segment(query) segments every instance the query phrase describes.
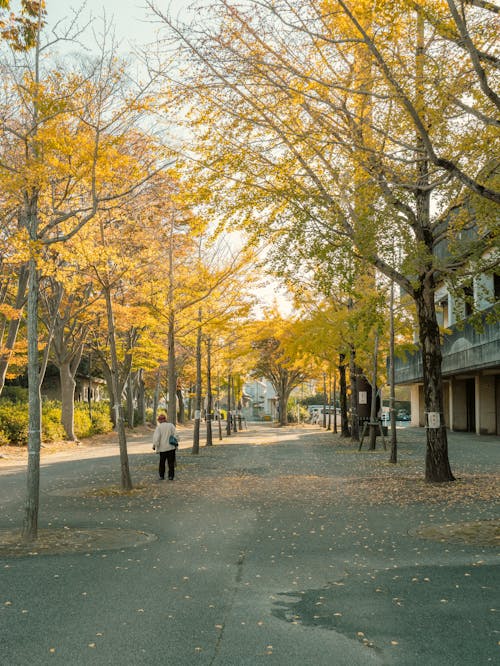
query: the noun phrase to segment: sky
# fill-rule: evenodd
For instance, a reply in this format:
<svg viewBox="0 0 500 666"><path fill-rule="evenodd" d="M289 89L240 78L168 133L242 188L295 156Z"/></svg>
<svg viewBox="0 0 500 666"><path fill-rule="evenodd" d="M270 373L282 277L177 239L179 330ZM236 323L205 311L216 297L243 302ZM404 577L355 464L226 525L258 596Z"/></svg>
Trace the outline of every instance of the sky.
<svg viewBox="0 0 500 666"><path fill-rule="evenodd" d="M159 24L154 22L144 0L86 0L83 18L88 18L90 14L97 18L102 17L104 12L107 19L112 19L115 27L117 40L121 43L121 51L127 52L132 44L143 45L154 41ZM52 25L59 20L71 16L71 8L78 9L84 3L71 0L46 0L48 25ZM264 303L270 305L277 299L283 314L287 315L291 308L289 301L278 285L271 281L271 285L258 291ZM194 0L154 0L161 12L169 13L174 17L188 16L188 9Z"/></svg>
<svg viewBox="0 0 500 666"><path fill-rule="evenodd" d="M73 0L46 0L48 16L48 21L51 25L58 20L71 15L71 8L78 9L85 3L84 17L88 17L90 13L95 17L102 17L105 13L106 19L112 19L116 29L116 36L119 41L123 40L122 47L126 50L127 43L145 44L154 40L156 31L159 26L153 22L150 11L147 7L145 0L88 0L84 3ZM156 0L157 5L161 11L167 13L169 9L172 16L187 14L187 9L193 0Z"/></svg>

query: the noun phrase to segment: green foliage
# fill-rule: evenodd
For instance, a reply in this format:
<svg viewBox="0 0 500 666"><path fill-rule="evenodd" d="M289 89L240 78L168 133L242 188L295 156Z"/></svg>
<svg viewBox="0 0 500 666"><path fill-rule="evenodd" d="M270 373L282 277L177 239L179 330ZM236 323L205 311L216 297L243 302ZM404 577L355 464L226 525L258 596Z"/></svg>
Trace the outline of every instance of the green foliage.
<svg viewBox="0 0 500 666"><path fill-rule="evenodd" d="M92 422L89 412L89 408L87 403L78 403L75 405L74 416L74 431L77 438L81 439L86 437L90 437L93 433ZM92 413L93 409L94 405L92 405Z"/></svg>
<svg viewBox="0 0 500 666"><path fill-rule="evenodd" d="M300 401L304 405L320 405L328 403L328 399L323 392L317 392L316 394L307 397Z"/></svg>
<svg viewBox="0 0 500 666"><path fill-rule="evenodd" d="M26 445L28 430L28 406L27 402L2 399L0 403L0 422L2 426L0 430L0 445ZM83 438L102 433L110 432L113 428L109 414L109 405L105 403L92 403L92 419L90 417L87 403L76 403L74 416L75 422L75 433L78 438ZM49 442L64 440L65 436L64 429L61 423L61 404L56 401L45 401L42 406L42 441Z"/></svg>
<svg viewBox="0 0 500 666"><path fill-rule="evenodd" d="M28 400L28 389L24 387L18 386L9 386L5 385L2 391L2 399L5 399L11 402L22 402L26 403Z"/></svg>
<svg viewBox="0 0 500 666"><path fill-rule="evenodd" d="M132 416L134 422L130 423L129 415L126 403L124 403L123 405L122 403L123 415L124 413L126 423L128 428L134 428L139 423L139 419L138 412L137 408L134 408Z"/></svg>
<svg viewBox="0 0 500 666"><path fill-rule="evenodd" d="M50 442L64 440L65 436L64 429L61 423L61 410L60 403L53 401L45 401L42 406L42 440L45 442Z"/></svg>
<svg viewBox="0 0 500 666"><path fill-rule="evenodd" d="M8 400L2 400L0 403L0 422L2 425L2 430L6 436L10 444L17 445L23 445L27 443L28 425L28 410L27 403L19 403Z"/></svg>
<svg viewBox="0 0 500 666"><path fill-rule="evenodd" d="M102 433L110 432L113 428L109 412L109 404L105 402L91 403L91 411L92 417L90 417L88 403L76 403L74 417L75 433L78 438L83 438Z"/></svg>
<svg viewBox="0 0 500 666"><path fill-rule="evenodd" d="M289 401L287 407L287 422L290 423L304 422L309 419L310 416L307 408L297 402L293 401Z"/></svg>
<svg viewBox="0 0 500 666"><path fill-rule="evenodd" d="M92 416L92 434L99 434L109 432L113 430L113 425L110 416L109 403L105 402L100 402L98 403L93 403Z"/></svg>

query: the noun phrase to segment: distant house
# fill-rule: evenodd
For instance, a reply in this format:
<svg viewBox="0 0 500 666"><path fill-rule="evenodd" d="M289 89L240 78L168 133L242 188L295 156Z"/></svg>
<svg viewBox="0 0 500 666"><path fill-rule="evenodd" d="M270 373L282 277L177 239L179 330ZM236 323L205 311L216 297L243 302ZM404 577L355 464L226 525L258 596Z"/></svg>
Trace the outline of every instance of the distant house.
<svg viewBox="0 0 500 666"><path fill-rule="evenodd" d="M482 312L482 326L480 330L466 320L471 312L470 302L456 302L445 286L436 291L435 300L438 307L438 322L451 332L444 335L442 350L442 370L444 385L444 415L446 423L451 430L500 435L500 324L488 321L488 315L500 298L500 274L492 275L483 275L477 278L468 296L473 300L475 308ZM425 426L422 361L421 353L418 351L395 360L396 383L411 386L411 425Z"/></svg>
<svg viewBox="0 0 500 666"><path fill-rule="evenodd" d="M88 375L77 373L75 379L76 384L75 391L75 402L86 402L90 401L99 402L108 398L105 380L98 377L89 377ZM59 372L55 366L49 365L42 384L41 392L43 400L61 400L61 389Z"/></svg>
<svg viewBox="0 0 500 666"><path fill-rule="evenodd" d="M82 401L87 402L91 401L98 402L108 399L107 387L105 380L97 377L90 377L77 374L76 378L75 399L77 402Z"/></svg>
<svg viewBox="0 0 500 666"><path fill-rule="evenodd" d="M275 420L277 416L277 396L271 384L265 379L255 380L247 382L243 385L243 392L246 397L242 411L243 416L249 421L254 420Z"/></svg>

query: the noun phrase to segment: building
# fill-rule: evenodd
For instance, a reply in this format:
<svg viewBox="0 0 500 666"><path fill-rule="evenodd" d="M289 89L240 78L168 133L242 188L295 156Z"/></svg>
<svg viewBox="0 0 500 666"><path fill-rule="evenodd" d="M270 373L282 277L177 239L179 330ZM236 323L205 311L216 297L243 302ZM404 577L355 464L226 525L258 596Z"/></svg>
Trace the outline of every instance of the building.
<svg viewBox="0 0 500 666"><path fill-rule="evenodd" d="M277 418L277 398L274 390L271 384L266 379L258 380L247 381L243 386L243 392L246 397L242 411L243 416L249 421L262 420L267 420L271 421Z"/></svg>
<svg viewBox="0 0 500 666"><path fill-rule="evenodd" d="M105 380L98 377L92 376L77 372L75 378L75 391L74 398L75 402L87 402L90 400L96 402L108 399L108 395ZM61 400L61 385L59 372L54 365L49 364L41 388L41 395L44 400Z"/></svg>
<svg viewBox="0 0 500 666"><path fill-rule="evenodd" d="M471 302L456 301L444 286L436 291L435 298L438 310L438 322L447 331L444 335L442 349L442 368L444 396L444 416L446 424L451 430L500 435L500 326L498 322L494 323L488 316L500 299L500 274L490 276L482 275L475 280L469 295L475 306L481 313L482 327L473 326L467 318L471 313ZM425 426L422 362L421 352L417 351L403 359L395 358L396 384L407 385L411 387L411 425Z"/></svg>

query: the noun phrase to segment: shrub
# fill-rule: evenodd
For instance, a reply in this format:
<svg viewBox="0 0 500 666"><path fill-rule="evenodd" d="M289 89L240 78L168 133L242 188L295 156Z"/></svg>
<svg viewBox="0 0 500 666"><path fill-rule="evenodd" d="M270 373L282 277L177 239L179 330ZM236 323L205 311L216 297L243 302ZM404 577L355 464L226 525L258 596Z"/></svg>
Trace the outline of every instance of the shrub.
<svg viewBox="0 0 500 666"><path fill-rule="evenodd" d="M51 442L65 439L65 434L64 429L61 423L61 408L60 403L53 401L45 401L42 406L42 439L46 442Z"/></svg>
<svg viewBox="0 0 500 666"><path fill-rule="evenodd" d="M74 413L74 428L76 437L80 439L91 436L93 434L92 427L92 422L89 413L88 404L84 403L76 403Z"/></svg>
<svg viewBox="0 0 500 666"><path fill-rule="evenodd" d="M28 403L28 389L24 387L18 386L13 386L5 385L2 391L2 398L11 402L15 402Z"/></svg>
<svg viewBox="0 0 500 666"><path fill-rule="evenodd" d="M110 417L108 402L93 402L91 406L92 418L90 419L88 403L77 403L75 406L75 434L79 437L87 437L92 435L104 433L112 431L113 427Z"/></svg>
<svg viewBox="0 0 500 666"><path fill-rule="evenodd" d="M27 443L28 429L28 407L27 403L23 403L13 402L9 400L2 400L0 403L0 422L2 425L2 430L10 443L16 445L24 445Z"/></svg>
<svg viewBox="0 0 500 666"><path fill-rule="evenodd" d="M28 434L28 402L17 402L1 399L0 404L0 444L26 445ZM90 417L87 403L76 403L74 416L75 424L75 435L79 438L84 438L96 434L110 432L113 428L109 413L109 403L92 403L92 420ZM63 440L66 436L61 422L61 404L56 401L45 401L42 405L42 441L49 442Z"/></svg>

